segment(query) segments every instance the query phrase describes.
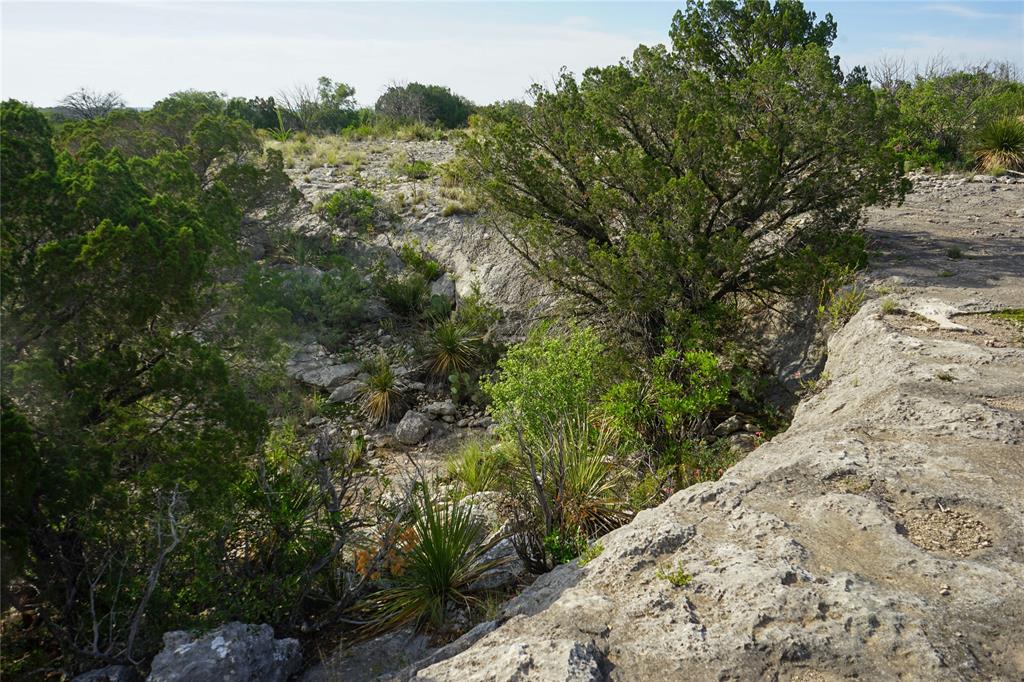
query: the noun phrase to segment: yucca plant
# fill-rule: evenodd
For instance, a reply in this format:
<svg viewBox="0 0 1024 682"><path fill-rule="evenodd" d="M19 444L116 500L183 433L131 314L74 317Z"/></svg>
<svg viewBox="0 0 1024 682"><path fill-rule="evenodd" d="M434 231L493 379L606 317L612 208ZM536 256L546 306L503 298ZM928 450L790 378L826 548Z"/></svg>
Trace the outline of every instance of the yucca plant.
<svg viewBox="0 0 1024 682"><path fill-rule="evenodd" d="M979 131L974 153L978 168L986 172L996 172L1000 170L1010 170L1019 171L1024 170L1024 121L1020 118L1007 117L991 121Z"/></svg>
<svg viewBox="0 0 1024 682"><path fill-rule="evenodd" d="M409 623L415 623L417 627L431 626L436 628L443 625L450 605L471 606L479 601L471 586L486 572L504 563L505 559L485 560L484 556L499 539L484 542L484 528L473 514L471 507L448 499L437 499L424 483L414 513L415 538L406 549L401 573L394 577L394 585L372 595L362 606L370 617L366 632L373 634L397 628Z"/></svg>
<svg viewBox="0 0 1024 682"><path fill-rule="evenodd" d="M449 476L454 480L459 487L461 492L468 495L486 491L496 490L503 459L499 453L491 450L488 441L477 439L466 441L461 448L448 462L447 467Z"/></svg>
<svg viewBox="0 0 1024 682"><path fill-rule="evenodd" d="M469 370L480 358L478 346L480 339L467 327L453 320L445 320L437 324L430 330L427 340L427 354L428 370L436 376L444 376Z"/></svg>
<svg viewBox="0 0 1024 682"><path fill-rule="evenodd" d="M363 414L376 423L382 425L388 423L393 415L403 403L403 396L387 355L382 353L364 365L364 369L369 375L364 385L360 391L360 406Z"/></svg>
<svg viewBox="0 0 1024 682"><path fill-rule="evenodd" d="M280 108L276 108L276 115L278 123L278 128L269 130L271 137L277 141L282 142L286 142L292 137L292 131L285 126Z"/></svg>

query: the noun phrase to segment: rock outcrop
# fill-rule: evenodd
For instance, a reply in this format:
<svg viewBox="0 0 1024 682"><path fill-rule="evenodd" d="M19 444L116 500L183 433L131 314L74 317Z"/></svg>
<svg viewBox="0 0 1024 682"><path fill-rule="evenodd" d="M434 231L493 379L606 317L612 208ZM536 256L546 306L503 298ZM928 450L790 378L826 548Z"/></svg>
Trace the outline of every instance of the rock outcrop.
<svg viewBox="0 0 1024 682"><path fill-rule="evenodd" d="M396 155L407 156L439 166L454 159L454 148L449 141L381 141L352 142L346 147L349 152L364 156L359 170L349 171L325 166L298 168L289 171L293 181L306 199L305 216L295 229L311 234L326 234L330 230L310 208L334 191L357 184L368 186L390 201L414 199L414 206L404 208L395 224L377 234L372 243L350 242L348 256L355 262L371 262L400 243L415 243L428 250L450 274L434 282L432 293L452 298L468 296L476 287L490 301L512 314L521 315L550 296L548 288L530 276L519 257L497 230L476 215L445 210L452 203L445 195L440 178L418 179L395 175L389 164Z"/></svg>
<svg viewBox="0 0 1024 682"><path fill-rule="evenodd" d="M935 181L901 207L872 213L868 222L877 251L865 292L874 296L828 343L828 359L816 393L801 402L789 430L753 452L718 481L691 487L601 539L602 553L583 567L571 563L545 575L503 609L500 618L398 675L423 680L653 680L1024 679L1024 352L1021 330L982 311L1024 306L1024 238L1018 217L1024 206L1024 185L952 180Z"/></svg>
<svg viewBox="0 0 1024 682"><path fill-rule="evenodd" d="M232 622L195 639L183 630L164 633L164 648L152 661L148 682L248 682L254 680L265 682L283 682L291 677L301 665L301 655L298 641L294 639L274 639L273 629L267 624L256 626Z"/></svg>

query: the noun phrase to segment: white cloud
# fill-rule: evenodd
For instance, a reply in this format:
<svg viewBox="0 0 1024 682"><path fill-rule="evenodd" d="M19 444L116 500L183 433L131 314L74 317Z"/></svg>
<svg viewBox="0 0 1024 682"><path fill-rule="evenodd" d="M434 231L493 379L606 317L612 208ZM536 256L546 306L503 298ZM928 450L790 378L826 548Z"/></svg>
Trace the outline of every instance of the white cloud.
<svg viewBox="0 0 1024 682"><path fill-rule="evenodd" d="M1016 18L1020 14L996 13L982 11L964 4L944 3L931 4L925 7L933 11L952 15L964 18L977 19L997 19Z"/></svg>
<svg viewBox="0 0 1024 682"><path fill-rule="evenodd" d="M121 91L132 105L145 106L172 91L186 88L225 91L233 95L268 95L324 75L355 85L360 103L371 104L390 81L418 81L443 84L479 103L522 96L532 82L550 83L563 65L577 72L593 65L610 64L627 55L641 42L658 42L662 35L603 32L581 17L550 24L494 23L483 21L413 26L403 23L373 27L374 17L364 13L365 5L343 15L350 20L339 29L337 8L306 6L307 16L285 16L265 5L246 6L243 23L232 22L234 7L173 6L161 6L159 17L168 22L196 20L196 30L163 29L147 22L138 31L96 30L71 26L18 28L3 35L2 96L26 99L45 106L80 86Z"/></svg>

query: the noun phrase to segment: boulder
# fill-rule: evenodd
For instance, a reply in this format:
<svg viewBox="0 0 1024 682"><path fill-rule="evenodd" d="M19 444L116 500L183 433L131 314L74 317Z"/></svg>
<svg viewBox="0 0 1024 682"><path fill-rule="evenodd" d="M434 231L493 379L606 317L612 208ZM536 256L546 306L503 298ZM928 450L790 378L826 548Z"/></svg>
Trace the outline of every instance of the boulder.
<svg viewBox="0 0 1024 682"><path fill-rule="evenodd" d="M355 380L343 384L334 389L328 399L328 403L349 402L354 400L365 386L365 382Z"/></svg>
<svg viewBox="0 0 1024 682"><path fill-rule="evenodd" d="M505 537L481 557L483 561L501 561L501 564L484 573L470 585L470 590L493 590L504 589L516 584L523 575L527 572L527 568L518 555L510 539Z"/></svg>
<svg viewBox="0 0 1024 682"><path fill-rule="evenodd" d="M302 663L299 642L294 639L275 639L272 627L266 624L254 625L232 622L195 639L185 631L166 632L163 637L164 647L152 661L148 682L247 682L254 679L263 682L284 682L296 672Z"/></svg>
<svg viewBox="0 0 1024 682"><path fill-rule="evenodd" d="M331 389L336 387L355 376L359 373L359 365L356 363L345 363L343 364L329 365L309 371L300 377L304 382L326 389Z"/></svg>
<svg viewBox="0 0 1024 682"><path fill-rule="evenodd" d="M397 670L408 664L408 660L414 660L424 656L429 652L429 638L424 634L416 632L414 628L409 627L396 631L387 633L366 641L344 644L322 662L309 669L301 678L301 682L330 682L367 680L386 673Z"/></svg>
<svg viewBox="0 0 1024 682"><path fill-rule="evenodd" d="M450 400L429 403L422 410L427 414L436 417L441 417L445 416L454 417L457 413L457 406Z"/></svg>
<svg viewBox="0 0 1024 682"><path fill-rule="evenodd" d="M431 429L431 424L429 418L425 415L419 412L412 410L408 410L396 427L395 436L398 441L406 445L414 445L420 443L427 435Z"/></svg>
<svg viewBox="0 0 1024 682"><path fill-rule="evenodd" d="M436 280L431 285L430 292L432 296L440 296L444 297L454 304L456 297L456 286L455 282L448 273L444 273Z"/></svg>
<svg viewBox="0 0 1024 682"><path fill-rule="evenodd" d="M713 432L715 436L727 436L743 429L743 420L737 415L733 415L714 428Z"/></svg>
<svg viewBox="0 0 1024 682"><path fill-rule="evenodd" d="M731 448L742 453L747 453L752 451L758 447L758 438L753 434L745 432L737 432L728 437L728 443Z"/></svg>

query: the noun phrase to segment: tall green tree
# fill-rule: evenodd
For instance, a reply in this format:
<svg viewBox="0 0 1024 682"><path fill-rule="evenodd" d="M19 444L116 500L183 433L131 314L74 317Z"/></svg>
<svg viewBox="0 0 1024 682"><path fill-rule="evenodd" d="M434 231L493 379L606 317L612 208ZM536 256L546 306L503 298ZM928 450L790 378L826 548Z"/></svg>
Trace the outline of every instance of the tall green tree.
<svg viewBox="0 0 1024 682"><path fill-rule="evenodd" d="M244 213L288 198L280 156L264 155L248 124L225 117L221 98L203 93L182 93L161 101L150 112L116 111L107 116L64 126L56 137L41 112L14 100L1 104L3 314L3 566L15 568L27 587L4 596L41 614L67 654L133 661L153 645L160 629L190 607L165 579L181 556L210 541L209 529L231 516L229 484L239 478L266 431L266 419L247 377L234 371L231 353L221 349L238 306L225 302L225 268L239 265L236 244Z"/></svg>
<svg viewBox="0 0 1024 682"><path fill-rule="evenodd" d="M904 190L900 157L888 142L894 111L878 102L861 68L844 75L829 49L837 33L831 16L819 21L796 0L733 2L692 2L673 19L668 46L641 47L616 66L588 69L580 80L564 72L552 90L534 86L531 104L511 103L486 109L462 144L471 182L497 216L495 223L524 261L577 302L580 311L654 356L668 333L685 346L696 336L711 342L727 331L728 323L772 296L807 293L831 270L861 258L855 231L864 207L897 199Z"/></svg>

